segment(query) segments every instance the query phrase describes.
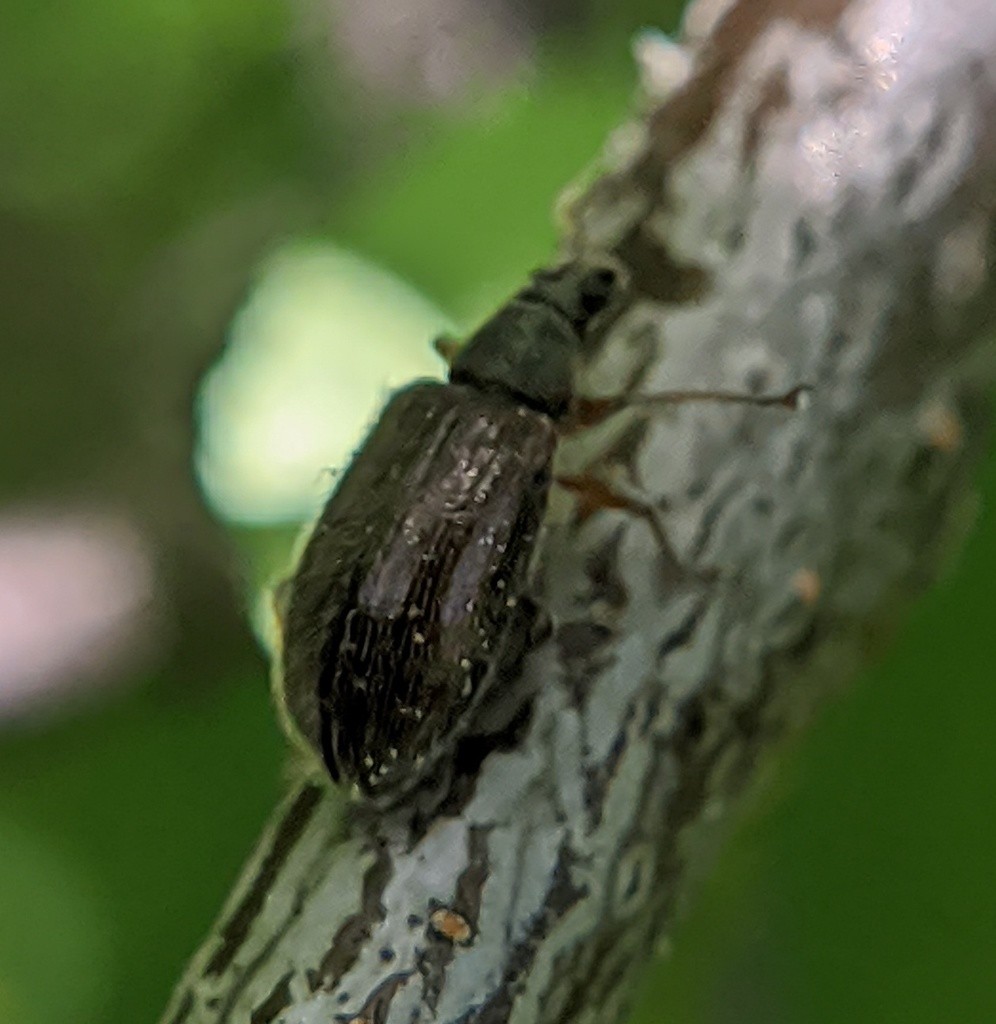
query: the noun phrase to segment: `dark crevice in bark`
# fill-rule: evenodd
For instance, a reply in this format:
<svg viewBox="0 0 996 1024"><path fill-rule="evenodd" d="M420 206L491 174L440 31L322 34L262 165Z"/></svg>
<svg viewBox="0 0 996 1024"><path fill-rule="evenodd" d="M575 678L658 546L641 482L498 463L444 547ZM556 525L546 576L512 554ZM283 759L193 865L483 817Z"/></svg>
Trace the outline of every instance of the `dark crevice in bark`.
<svg viewBox="0 0 996 1024"><path fill-rule="evenodd" d="M272 843L250 888L234 912L221 928L221 943L204 970L205 977L222 974L230 966L249 933L251 926L263 907L267 893L306 827L322 796L322 790L316 785L302 789L284 818L273 839Z"/></svg>

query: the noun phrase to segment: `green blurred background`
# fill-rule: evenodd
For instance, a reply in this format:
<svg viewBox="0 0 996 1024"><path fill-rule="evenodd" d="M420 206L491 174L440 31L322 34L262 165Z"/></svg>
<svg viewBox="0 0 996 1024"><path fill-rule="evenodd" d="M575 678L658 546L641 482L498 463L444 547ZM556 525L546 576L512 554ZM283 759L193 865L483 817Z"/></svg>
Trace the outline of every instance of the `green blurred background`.
<svg viewBox="0 0 996 1024"><path fill-rule="evenodd" d="M59 0L45 5L12 0L0 6L0 292L3 356L0 464L0 1023L131 1024L155 1021L183 964L207 929L282 786L284 747L269 706L265 662L248 623L260 619L256 588L286 560L297 520L311 509L391 385L436 368L425 342L439 328L468 325L551 253L556 238L550 208L560 188L590 162L635 95L630 40L642 25L674 26L679 3L461 0L282 3L278 0ZM950 577L918 605L895 646L784 759L675 938L673 954L649 970L637 1016L645 1022L990 1022L996 1020L996 632L992 627L996 582L996 460L983 469L980 525ZM196 387L230 343L198 402Z"/></svg>

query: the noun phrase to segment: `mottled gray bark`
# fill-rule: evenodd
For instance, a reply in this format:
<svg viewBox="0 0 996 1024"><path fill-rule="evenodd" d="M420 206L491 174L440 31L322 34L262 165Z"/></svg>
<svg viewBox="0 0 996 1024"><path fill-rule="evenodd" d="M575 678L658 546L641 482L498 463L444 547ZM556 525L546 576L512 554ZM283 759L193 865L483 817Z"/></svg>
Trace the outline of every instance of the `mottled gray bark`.
<svg viewBox="0 0 996 1024"><path fill-rule="evenodd" d="M758 755L860 662L865 646L934 575L967 518L972 467L982 442L991 360L993 217L996 186L996 10L989 0L741 0L699 5L688 28L694 62L665 98L611 141L601 175L565 207L569 249L614 251L633 277L631 300L580 383L586 395L628 395L629 406L598 427L565 439L557 461L563 474L586 470L645 510L642 516L566 490L552 499L540 590L556 629L524 665L536 693L531 719L474 769L459 803L416 836L384 817L340 823L337 800L320 786L302 786L275 818L211 935L193 961L164 1020L170 1024L381 1022L608 1022L624 1013L637 970L668 923L732 796L748 781ZM662 406L638 398L676 387L779 393L809 384L809 401L797 409L699 403ZM642 49L650 79L681 75L684 57L651 45Z"/></svg>

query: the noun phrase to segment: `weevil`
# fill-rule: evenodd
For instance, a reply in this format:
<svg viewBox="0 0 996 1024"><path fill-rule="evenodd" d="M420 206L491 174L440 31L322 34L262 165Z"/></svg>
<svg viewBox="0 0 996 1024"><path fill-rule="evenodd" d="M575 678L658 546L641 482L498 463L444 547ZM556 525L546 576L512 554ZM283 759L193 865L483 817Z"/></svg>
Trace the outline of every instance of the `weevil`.
<svg viewBox="0 0 996 1024"><path fill-rule="evenodd" d="M365 797L398 801L429 776L445 777L455 746L488 691L502 684L502 673L528 633L533 609L525 593L549 491L559 423L571 409L574 363L591 322L608 304L617 280L610 268L573 263L540 272L452 355L448 381L419 380L394 394L320 514L284 593L282 619L282 700L289 727L319 756L332 780L354 784Z"/></svg>
<svg viewBox="0 0 996 1024"><path fill-rule="evenodd" d="M510 683L536 623L536 608L529 596L530 575L552 480L551 468L560 432L568 418L591 422L625 408L626 402L605 400L582 403L573 392L576 363L593 323L619 289L612 269L575 262L540 272L459 348L452 347L448 382L420 380L394 394L321 513L280 600L282 640L280 694L288 729L320 758L333 781L353 784L361 795L383 805L398 803L417 788L445 793L458 741L473 727L475 714L494 691ZM626 508L648 519L663 549L669 545L654 510L612 493L602 484L575 477L557 481L600 507ZM718 392L675 391L642 399L670 403L699 399L794 407L804 387L771 398Z"/></svg>

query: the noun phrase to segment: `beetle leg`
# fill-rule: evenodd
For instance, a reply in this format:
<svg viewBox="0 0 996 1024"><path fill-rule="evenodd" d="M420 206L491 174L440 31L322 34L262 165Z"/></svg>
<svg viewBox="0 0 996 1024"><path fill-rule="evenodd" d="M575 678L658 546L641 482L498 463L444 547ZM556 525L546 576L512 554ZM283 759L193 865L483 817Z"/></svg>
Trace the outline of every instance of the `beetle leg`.
<svg viewBox="0 0 996 1024"><path fill-rule="evenodd" d="M763 407L779 407L794 411L802 409L811 389L801 384L782 394L770 395L756 395L718 390L696 390L680 389L654 393L598 398L576 398L565 430L577 430L594 426L623 410L656 405L674 405L697 402L751 405Z"/></svg>
<svg viewBox="0 0 996 1024"><path fill-rule="evenodd" d="M432 343L434 349L441 358L446 362L447 366L452 366L457 355L463 347L463 343L460 339L448 334L444 334L436 336Z"/></svg>
<svg viewBox="0 0 996 1024"><path fill-rule="evenodd" d="M664 559L684 576L694 576L708 583L716 578L716 571L711 569L694 569L686 565L676 552L670 540L659 508L636 495L624 493L606 481L592 474L582 474L574 476L557 476L554 481L577 497L576 515L578 524L582 523L599 511L614 509L622 510L646 522L652 531Z"/></svg>

